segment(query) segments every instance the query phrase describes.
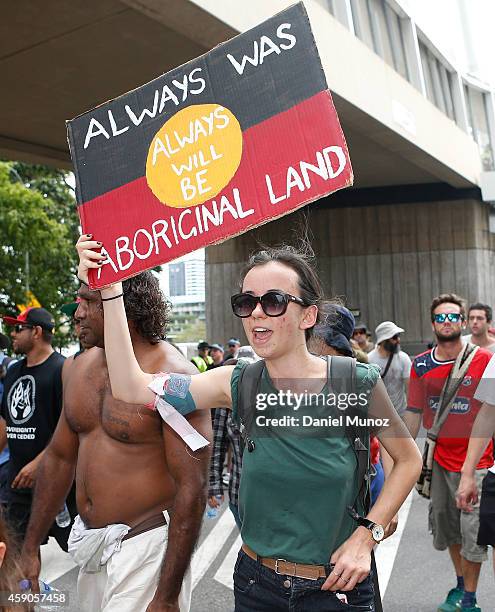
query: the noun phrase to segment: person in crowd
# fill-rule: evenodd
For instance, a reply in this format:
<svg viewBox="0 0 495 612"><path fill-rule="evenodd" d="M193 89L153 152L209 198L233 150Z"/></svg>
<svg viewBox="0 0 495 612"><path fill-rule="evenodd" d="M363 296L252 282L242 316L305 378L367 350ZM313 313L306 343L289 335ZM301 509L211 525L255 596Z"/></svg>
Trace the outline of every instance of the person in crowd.
<svg viewBox="0 0 495 612"><path fill-rule="evenodd" d="M219 344L214 343L210 347L210 356L213 362L211 367L218 367L222 365L224 360L224 351L223 347Z"/></svg>
<svg viewBox="0 0 495 612"><path fill-rule="evenodd" d="M369 363L373 363L379 366L382 378L390 398L399 415L402 416L407 408L407 397L411 366L411 360L407 354L400 349L400 335L404 330L391 321L384 321L378 325L375 331L376 337L376 348L371 351L368 355Z"/></svg>
<svg viewBox="0 0 495 612"><path fill-rule="evenodd" d="M493 565L495 574L495 461L489 469L482 482L480 495L479 482L476 474L478 465L486 450L495 434L495 356L492 357L482 376L475 394L475 399L483 403L474 423L471 434L465 460L461 470L461 477L457 492L457 506L462 512L472 513L479 506L479 529L477 543L484 546L489 545L493 547Z"/></svg>
<svg viewBox="0 0 495 612"><path fill-rule="evenodd" d="M223 485L228 486L229 494L229 507L234 516L237 525L240 530L240 522L238 506L238 493L242 463L241 440L239 429L233 421L231 411L224 408L218 408L214 411L213 420L214 444L212 452L212 459L210 471L209 506L218 507L224 502ZM250 345L239 347L237 353L238 357L223 361L223 365L236 365L239 359L243 359L247 364L260 360ZM227 467L223 468L226 456Z"/></svg>
<svg viewBox="0 0 495 612"><path fill-rule="evenodd" d="M245 359L249 363L257 361L261 358L257 355L254 351L250 345L240 346L237 353L237 359Z"/></svg>
<svg viewBox="0 0 495 612"><path fill-rule="evenodd" d="M13 362L15 360L9 356L7 352L10 348L10 342L8 336L0 332L0 403L3 395L3 381L6 375L8 369Z"/></svg>
<svg viewBox="0 0 495 612"><path fill-rule="evenodd" d="M475 344L495 354L495 338L492 332L494 331L491 327L493 323L492 309L489 305L482 303L476 303L469 306L468 317L468 324L471 334L464 337L465 341ZM486 478L487 482L486 487L488 491L493 491L493 480L490 476L490 471ZM493 515L488 519L485 513L484 522L491 521L495 521L495 517ZM495 548L493 554L494 573L495 571ZM481 507L480 509L480 524L482 520ZM485 497L488 497L489 493L485 493ZM495 468L490 469L495 472Z"/></svg>
<svg viewBox="0 0 495 612"><path fill-rule="evenodd" d="M481 405L475 396L478 383L492 355L484 349L463 342L461 334L465 324L465 305L463 300L455 294L442 294L432 301L430 309L432 329L436 339L436 347L414 358L412 365L407 409L403 419L415 439L422 424L428 431L435 427L435 415L445 414L445 420L436 436L431 481L429 523L433 536L433 546L438 550L448 549L457 578L457 585L450 590L445 601L437 608L441 612L453 612L457 610L472 612L480 610L476 603L476 590L482 562L487 558L486 547L477 544L479 525L479 507L471 513L461 513L456 504L455 493L460 482L462 466L465 462L470 432ZM479 486L488 469L493 463L493 447L490 443L476 467L476 480Z"/></svg>
<svg viewBox="0 0 495 612"><path fill-rule="evenodd" d="M9 481L8 476L9 466L8 464L10 457L8 446L6 438L2 437L1 432L2 427L0 424L0 506L7 503L9 491ZM1 444L4 444L2 449Z"/></svg>
<svg viewBox="0 0 495 612"><path fill-rule="evenodd" d="M0 442L0 505L7 502L8 488L8 470L9 468L8 463L10 456L6 438L3 443L3 449ZM15 360L8 356L6 352L10 347L10 342L8 336L0 332L0 406L2 400L4 388L4 379L7 373L8 368L12 366Z"/></svg>
<svg viewBox="0 0 495 612"><path fill-rule="evenodd" d="M354 349L351 343L355 322L353 314L346 308L340 305L335 305L327 315L326 320L315 326L314 333L307 348L316 355L338 355L355 358L362 363L368 363L368 355L359 350ZM385 479L385 474L389 474L392 468L392 463L388 454L382 448L382 454L385 459L383 464L380 455L380 445L376 436L371 436L370 445L370 462L373 467L371 483L371 505L375 503L383 487ZM387 535L393 535L397 526L398 519L396 515L389 525Z"/></svg>
<svg viewBox="0 0 495 612"><path fill-rule="evenodd" d="M229 508L233 515L238 528L241 529L238 503L239 489L242 467L242 459L241 436L239 428L233 420L231 411L226 408L217 408L214 413L213 426L213 433L214 437L210 467L209 492L208 504L213 508L221 506L224 501L224 467L229 448L231 449L231 466L228 475L228 482ZM256 360L250 355L244 354L241 358L250 364ZM236 365L238 360L232 358L226 365Z"/></svg>
<svg viewBox="0 0 495 612"><path fill-rule="evenodd" d="M57 426L62 408L62 370L65 359L52 348L54 319L51 313L42 308L28 308L17 317L3 316L4 323L13 326L12 345L15 353L26 355L10 367L4 381L4 393L1 406L0 431L0 448L7 440L10 456L8 474L8 490L6 502L6 518L20 541L24 538L31 511L33 487L38 477L38 469L46 448ZM70 530L70 522L62 526L53 520L46 531L55 538L62 549L67 551L67 542ZM67 499L68 510L75 510L75 500L73 495ZM59 510L64 506L65 498L60 505Z"/></svg>
<svg viewBox="0 0 495 612"><path fill-rule="evenodd" d="M227 350L224 355L224 361L227 361L229 359L234 359L238 358L238 351L241 345L240 340L233 337L228 340L227 346Z"/></svg>
<svg viewBox="0 0 495 612"><path fill-rule="evenodd" d="M314 355L340 355L350 357L354 357L354 352L350 342L353 334L355 322L354 316L345 306L337 305L328 305L322 309L322 321L315 325L313 333L308 344L308 348Z"/></svg>
<svg viewBox="0 0 495 612"><path fill-rule="evenodd" d="M207 341L202 341L198 343L197 348L198 355L192 358L191 361L196 367L200 373L204 372L213 367L214 363L212 358L209 354L210 345Z"/></svg>
<svg viewBox="0 0 495 612"><path fill-rule="evenodd" d="M3 599L7 598L9 594L19 593L19 584L22 578L22 574L18 562L18 551L8 525L0 507L0 592ZM19 611L21 608L13 603L11 605L4 601L0 605L0 609L4 612L10 612Z"/></svg>
<svg viewBox="0 0 495 612"><path fill-rule="evenodd" d="M363 322L357 322L355 326L352 338L358 345L359 349L365 353L369 353L374 347L373 343L368 339L368 332L367 325Z"/></svg>
<svg viewBox="0 0 495 612"><path fill-rule="evenodd" d="M343 610L337 591L344 594L350 607L357 606L373 610L373 588L370 574L371 551L409 493L420 471L421 463L419 452L393 407L374 365L356 364L356 384L369 406L369 414L389 419L387 434L382 428L378 434L394 461L394 466L375 505L364 519L359 501L360 485L357 481L355 448L344 434L309 436L291 428L287 435L280 435L274 423L272 435L256 435L254 429L247 432L239 497L242 545L234 571L235 608L237 612L258 610L287 611L297 602L307 609ZM242 318L244 330L253 348L263 361L256 402L268 393L281 409L285 396L277 386L285 381L291 393L303 393L307 399L300 407L307 415L337 410L319 402L319 398L328 394L327 361L309 353L306 343L317 321L322 295L320 284L307 256L290 247L261 250L251 257L241 279L241 292L231 298L233 313ZM144 372L135 358L128 332L122 295L125 291L119 282L101 291L104 300L106 356L113 395L119 400L139 404L164 400L184 414L202 412L216 406L232 407L234 420L239 426L238 395L241 375L249 365L240 360L236 367L224 366L194 377L171 374L155 377ZM86 280L89 268L98 268L97 242L82 237L78 243L80 279ZM293 405L289 401L288 410L294 415Z"/></svg>
<svg viewBox="0 0 495 612"><path fill-rule="evenodd" d="M108 357L103 332L104 321L102 295L82 283L78 293L80 300L75 316L80 322L80 340L88 349L77 358L64 380L64 409L57 429L46 451L38 472L39 484L35 490L32 513L23 548L22 567L27 579L36 580L40 570L38 556L39 544L63 501L75 473L77 486L77 506L78 512L69 542L69 551L80 568L78 579L79 609L90 612L103 609L127 612L167 610L185 612L190 606L190 575L187 571L199 531L206 502L209 450L190 451L176 431L144 406L136 407L113 399L108 376ZM130 333L131 349L141 368L150 372L177 370L186 376L197 371L177 350L164 340L169 310L157 280L151 272L145 272L124 282L126 294L124 317ZM212 436L208 415L199 412L187 418L207 436Z"/></svg>
<svg viewBox="0 0 495 612"><path fill-rule="evenodd" d="M474 303L469 307L468 314L468 325L470 334L463 336L464 341L472 343L495 354L495 338L488 333L492 323L492 309L489 305L481 303Z"/></svg>

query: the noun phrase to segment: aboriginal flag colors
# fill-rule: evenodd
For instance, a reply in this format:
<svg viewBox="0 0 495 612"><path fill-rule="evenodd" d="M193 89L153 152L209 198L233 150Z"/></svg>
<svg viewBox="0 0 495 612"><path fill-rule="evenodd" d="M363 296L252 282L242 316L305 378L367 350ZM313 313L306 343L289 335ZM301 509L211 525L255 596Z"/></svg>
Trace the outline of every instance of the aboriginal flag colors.
<svg viewBox="0 0 495 612"><path fill-rule="evenodd" d="M282 12L260 25L217 47L207 54L68 122L68 135L76 176L78 206L83 230L103 242L109 261L90 278L93 287L101 287L128 277L202 247L219 242L286 214L320 197L352 184L352 170L344 137L332 101L305 9L301 3Z"/></svg>

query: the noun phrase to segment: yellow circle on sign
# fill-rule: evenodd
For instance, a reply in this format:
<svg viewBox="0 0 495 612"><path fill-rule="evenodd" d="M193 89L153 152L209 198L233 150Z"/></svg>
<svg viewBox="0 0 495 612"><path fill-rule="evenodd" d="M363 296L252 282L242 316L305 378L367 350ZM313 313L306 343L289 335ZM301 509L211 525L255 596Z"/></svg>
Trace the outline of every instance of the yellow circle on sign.
<svg viewBox="0 0 495 612"><path fill-rule="evenodd" d="M238 168L242 154L242 131L238 121L231 111L218 104L191 105L180 111L164 124L154 137L149 148L146 165L146 176L148 185L156 197L163 203L169 206L183 208L199 204L214 197L228 184Z"/></svg>

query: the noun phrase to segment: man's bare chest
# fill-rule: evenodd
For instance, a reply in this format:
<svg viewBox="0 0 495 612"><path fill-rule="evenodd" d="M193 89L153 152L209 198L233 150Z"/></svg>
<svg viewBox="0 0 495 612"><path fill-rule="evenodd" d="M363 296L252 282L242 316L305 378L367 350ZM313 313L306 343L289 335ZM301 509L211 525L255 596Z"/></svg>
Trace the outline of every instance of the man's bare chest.
<svg viewBox="0 0 495 612"><path fill-rule="evenodd" d="M161 421L159 415L145 406L130 404L115 400L112 395L107 369L103 367L96 368L85 367L71 373L64 389L64 406L66 417L70 427L77 433L82 435L87 434L97 429L102 429L110 437L121 442L134 443L144 443L151 442L161 437Z"/></svg>

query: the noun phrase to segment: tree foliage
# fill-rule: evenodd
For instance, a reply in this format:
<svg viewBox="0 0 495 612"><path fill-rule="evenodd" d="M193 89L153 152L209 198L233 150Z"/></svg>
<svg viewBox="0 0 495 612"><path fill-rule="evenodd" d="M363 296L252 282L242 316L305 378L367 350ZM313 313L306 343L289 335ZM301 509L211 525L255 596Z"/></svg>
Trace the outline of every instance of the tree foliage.
<svg viewBox="0 0 495 612"><path fill-rule="evenodd" d="M17 162L0 162L0 303L1 313L19 313L16 305L26 303L26 288L30 290L44 307L52 313L58 324L62 316L59 310L62 304L73 301L77 287L75 276L76 256L74 245L78 235L78 219L73 191L67 181L67 174L63 171L42 166L35 166ZM63 346L70 339L58 329L56 343Z"/></svg>
<svg viewBox="0 0 495 612"><path fill-rule="evenodd" d="M176 317L174 317L172 312L170 324L170 332L167 336L174 342L198 342L206 337L206 324L204 320L200 320L195 315L182 320L179 322Z"/></svg>

